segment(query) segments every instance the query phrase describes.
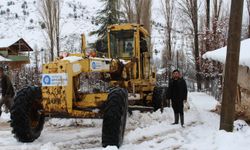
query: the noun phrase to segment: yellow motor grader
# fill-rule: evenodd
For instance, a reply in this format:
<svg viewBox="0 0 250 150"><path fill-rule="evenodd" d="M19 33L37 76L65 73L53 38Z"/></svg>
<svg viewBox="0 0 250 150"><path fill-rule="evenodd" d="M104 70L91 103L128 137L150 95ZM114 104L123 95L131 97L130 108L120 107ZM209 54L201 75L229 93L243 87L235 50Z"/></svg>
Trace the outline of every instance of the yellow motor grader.
<svg viewBox="0 0 250 150"><path fill-rule="evenodd" d="M82 35L82 45L83 53L77 54L71 54L66 57L58 59L52 62L43 65L42 72L42 87L30 86L21 90L16 94L11 112L11 122L12 132L17 140L23 142L32 142L40 136L45 121L45 117L76 118L103 118L102 137L102 144L105 148L108 145L115 145L119 147L122 143L125 129L127 112L136 109L152 109L156 110L161 107L162 97L162 90L156 86L155 72L151 61L152 55L149 50L150 46L149 41L149 34L141 25L135 24L121 24L117 25L112 25L108 27L107 38L108 51L102 55L107 57L99 57L87 56L85 52L86 48L85 39Z"/></svg>

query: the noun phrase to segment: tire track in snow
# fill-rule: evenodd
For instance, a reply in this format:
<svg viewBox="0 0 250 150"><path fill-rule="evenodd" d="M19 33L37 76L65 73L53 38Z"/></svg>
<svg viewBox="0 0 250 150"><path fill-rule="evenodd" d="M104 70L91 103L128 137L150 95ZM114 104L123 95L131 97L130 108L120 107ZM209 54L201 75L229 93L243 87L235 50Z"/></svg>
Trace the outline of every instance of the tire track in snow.
<svg viewBox="0 0 250 150"><path fill-rule="evenodd" d="M80 149L93 148L100 147L101 145L101 138L96 135L88 137L77 137L68 141L64 142L62 142L56 143L56 147L57 145L60 149L65 150L71 150Z"/></svg>
<svg viewBox="0 0 250 150"><path fill-rule="evenodd" d="M57 134L61 134L66 137L65 139L58 140L53 142L53 144L63 150L70 150L91 148L100 147L101 145L101 129L98 125L93 127L75 126L73 125L68 127L69 126L63 127L65 126L55 127L57 126L48 127L46 132L50 133L54 133L57 132ZM67 138L68 135L69 137Z"/></svg>
<svg viewBox="0 0 250 150"><path fill-rule="evenodd" d="M166 127L166 130L160 133L152 134L152 136L146 136L142 135L140 138L133 141L128 142L126 141L123 145L130 144L140 145L154 140L155 144L160 144L166 140L167 139L171 139L177 142L178 143L178 142L180 139L176 138L176 135L179 134L178 138L179 137L182 139L185 139L185 143L191 143L192 141L192 139L188 136L188 132L190 128L193 128L197 126L203 125L205 122L203 121L201 116L200 113L202 113L202 110L199 110L192 101L192 99L189 99L189 104L190 102L191 107L186 114L186 115L190 114L194 115L193 118L197 118L193 121L189 121L186 125L185 123L185 128L180 127L180 124L176 125L168 125L163 127ZM169 147L165 147L168 149L181 149L182 145L180 144L179 144L175 144L171 146ZM149 130L154 129L154 125L150 125L149 127L142 128L141 132L142 131L143 133L143 130ZM130 132L136 132L136 128L134 131L130 129L129 133ZM140 120L137 121L140 122Z"/></svg>
<svg viewBox="0 0 250 150"><path fill-rule="evenodd" d="M0 131L5 131L5 129L10 127L10 124L5 122L0 122Z"/></svg>

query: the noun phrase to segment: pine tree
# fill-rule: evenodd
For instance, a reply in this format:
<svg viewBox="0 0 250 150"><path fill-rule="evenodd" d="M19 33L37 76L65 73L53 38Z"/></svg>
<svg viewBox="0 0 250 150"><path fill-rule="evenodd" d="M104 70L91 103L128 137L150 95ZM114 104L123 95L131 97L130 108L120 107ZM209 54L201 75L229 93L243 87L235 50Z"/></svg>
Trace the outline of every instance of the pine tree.
<svg viewBox="0 0 250 150"><path fill-rule="evenodd" d="M90 35L94 35L97 34L100 39L105 39L107 30L107 27L110 25L119 23L119 17L120 13L119 8L119 1L117 0L99 0L104 3L104 9L98 12L97 20L96 20L101 26L98 30L91 32Z"/></svg>

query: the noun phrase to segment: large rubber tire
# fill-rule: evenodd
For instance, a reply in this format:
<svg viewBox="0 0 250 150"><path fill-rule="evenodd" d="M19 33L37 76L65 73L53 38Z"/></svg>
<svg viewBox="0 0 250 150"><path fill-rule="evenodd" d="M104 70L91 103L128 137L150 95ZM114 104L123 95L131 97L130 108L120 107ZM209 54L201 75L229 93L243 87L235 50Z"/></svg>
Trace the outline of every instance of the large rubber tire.
<svg viewBox="0 0 250 150"><path fill-rule="evenodd" d="M163 104L166 99L166 92L164 87L155 87L153 91L153 95L152 102L154 110L154 111L158 111L156 110L161 109L161 113L163 110Z"/></svg>
<svg viewBox="0 0 250 150"><path fill-rule="evenodd" d="M12 132L17 140L21 142L32 142L40 136L45 120L45 116L41 113L42 107L41 101L42 97L41 92L41 88L37 87L27 87L19 91L14 99L14 103L11 109L11 122Z"/></svg>
<svg viewBox="0 0 250 150"><path fill-rule="evenodd" d="M121 88L115 88L109 93L106 105L105 106L103 119L102 134L102 146L105 147L111 145L116 146L119 148L122 144L125 130L126 122L128 107L128 94L126 90Z"/></svg>

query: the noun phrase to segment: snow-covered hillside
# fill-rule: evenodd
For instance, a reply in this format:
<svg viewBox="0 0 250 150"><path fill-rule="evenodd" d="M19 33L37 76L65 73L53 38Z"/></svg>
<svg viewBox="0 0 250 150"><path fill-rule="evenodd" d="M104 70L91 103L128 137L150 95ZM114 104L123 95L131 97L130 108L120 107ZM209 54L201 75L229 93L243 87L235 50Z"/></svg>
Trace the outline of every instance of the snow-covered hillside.
<svg viewBox="0 0 250 150"><path fill-rule="evenodd" d="M39 0L14 0L10 1L0 1L0 27L1 35L0 39L5 38L10 38L23 37L33 48L37 46L39 51L42 48L46 48L46 38L44 32L46 32L42 28L42 22L39 11L41 9ZM95 36L89 37L88 34L90 31L94 30L99 26L95 23L94 19L98 10L102 5L99 1L95 0L88 1L86 0L65 0L62 7L61 22L61 31L62 47L65 51L66 48L71 48L68 44L72 44L72 41L79 46L75 46L80 48L80 36L83 32L88 36L87 38L88 42L92 42L96 38Z"/></svg>
<svg viewBox="0 0 250 150"><path fill-rule="evenodd" d="M219 130L219 115L209 111L214 108L217 103L215 99L203 93L189 93L189 97L190 109L185 112L185 128L183 128L179 125L170 125L173 121L173 113L172 108L166 108L162 114L158 111L153 113L142 113L135 111L132 116L128 117L127 125L125 133L124 145L119 149L124 150L172 150L176 149L187 150L249 150L250 132L250 127L243 121L239 120L235 121L235 129L233 133L229 133L221 130ZM0 150L14 150L18 149L27 150L72 150L81 149L98 150L103 149L101 146L101 132L102 120L96 119L51 119L46 122L44 129L40 137L35 142L26 144L17 142L11 133L11 129L8 122L9 118L9 114L3 114L0 118ZM117 147L108 147L104 150L117 150Z"/></svg>
<svg viewBox="0 0 250 150"><path fill-rule="evenodd" d="M45 31L42 27L42 20L39 12L40 8L40 0L11 0L9 1L0 1L0 40L3 39L23 38L29 43L31 47L39 50L48 48L47 43ZM85 32L87 43L93 43L97 38L97 36L89 36L89 32L96 30L100 26L95 19L99 10L103 8L103 3L98 0L64 0L63 3L61 17L61 38L61 51L76 52L80 52L81 42L81 34ZM153 27L152 37L153 37L152 41L154 46L154 49L161 50L162 48L163 37L162 36L164 33L160 27ZM161 6L159 2L161 0L155 0L153 6L153 13L152 19L157 21L162 20L163 17L160 11Z"/></svg>

